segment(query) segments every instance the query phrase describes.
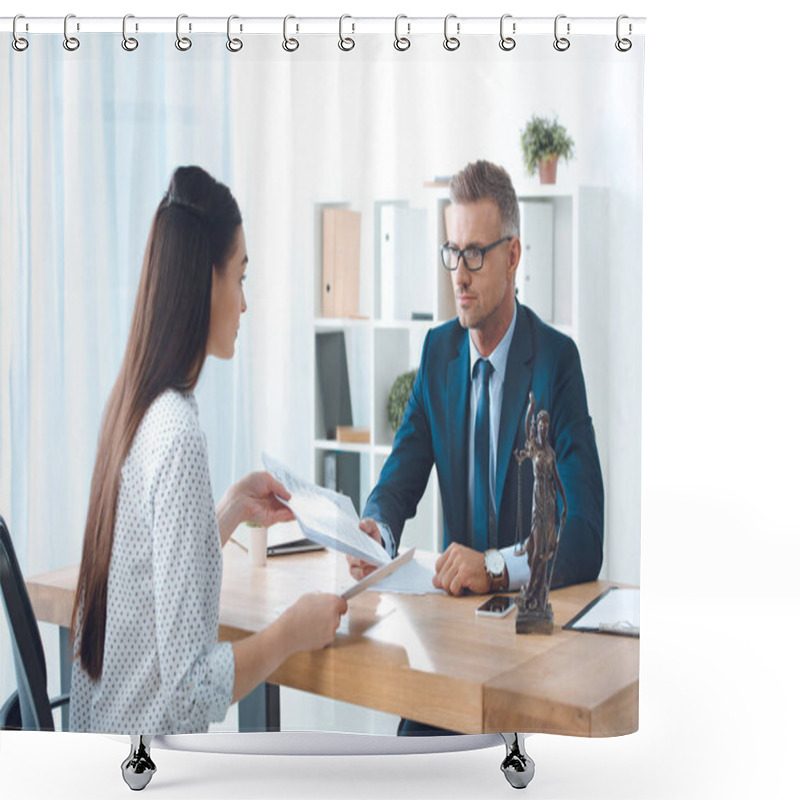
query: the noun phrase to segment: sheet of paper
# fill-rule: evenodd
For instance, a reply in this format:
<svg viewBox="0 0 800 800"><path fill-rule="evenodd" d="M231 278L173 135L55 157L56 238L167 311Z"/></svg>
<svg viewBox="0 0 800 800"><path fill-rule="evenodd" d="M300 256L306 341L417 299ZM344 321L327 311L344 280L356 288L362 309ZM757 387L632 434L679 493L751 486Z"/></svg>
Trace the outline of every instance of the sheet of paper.
<svg viewBox="0 0 800 800"><path fill-rule="evenodd" d="M639 589L616 588L607 593L584 613L582 617L571 624L572 630L584 630L635 635L639 634Z"/></svg>
<svg viewBox="0 0 800 800"><path fill-rule="evenodd" d="M435 563L439 554L426 551L417 551L413 560L402 566L391 575L382 579L379 583L369 587L371 591L376 591L420 595L434 593L445 594L444 590L435 588L431 582L435 573Z"/></svg>
<svg viewBox="0 0 800 800"><path fill-rule="evenodd" d="M266 470L281 482L292 495L291 500L284 502L291 510L306 537L325 546L364 560L377 566L389 563L391 559L387 551L377 542L359 529L359 518L349 497L315 485L300 478L279 462L262 453L262 461Z"/></svg>
<svg viewBox="0 0 800 800"><path fill-rule="evenodd" d="M414 555L415 549L412 548L393 560L379 568L341 593L341 597L346 600L349 600L368 588L393 574L399 569L410 562Z"/></svg>

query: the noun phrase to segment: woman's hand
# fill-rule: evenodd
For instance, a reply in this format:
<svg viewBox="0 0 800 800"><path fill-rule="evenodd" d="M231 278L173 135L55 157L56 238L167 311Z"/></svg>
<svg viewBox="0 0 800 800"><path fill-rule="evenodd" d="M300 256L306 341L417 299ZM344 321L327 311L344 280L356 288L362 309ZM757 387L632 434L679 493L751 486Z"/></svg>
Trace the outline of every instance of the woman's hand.
<svg viewBox="0 0 800 800"><path fill-rule="evenodd" d="M242 521L251 523L261 527L268 527L274 523L290 521L294 519L294 513L277 498L288 500L292 497L281 483L269 473L265 471L251 473L243 478L234 485L239 493L243 516Z"/></svg>
<svg viewBox="0 0 800 800"><path fill-rule="evenodd" d="M347 602L337 595L317 593L304 595L267 628L233 643L235 670L233 702L237 702L251 692L254 687L262 683L288 658L297 653L320 649L333 642L341 617L347 610Z"/></svg>
<svg viewBox="0 0 800 800"><path fill-rule="evenodd" d="M283 613L280 619L284 626L285 634L288 638L287 645L291 653L310 651L320 649L333 642L336 630L340 624L341 616L347 612L347 602L338 595L323 593L305 594Z"/></svg>
<svg viewBox="0 0 800 800"><path fill-rule="evenodd" d="M279 497L286 500L290 499L291 495L281 483L265 470L251 473L238 481L227 490L217 507L217 516L221 539L224 544L239 524L245 521L261 527L267 527L278 522L288 522L295 518L291 510L278 500Z"/></svg>

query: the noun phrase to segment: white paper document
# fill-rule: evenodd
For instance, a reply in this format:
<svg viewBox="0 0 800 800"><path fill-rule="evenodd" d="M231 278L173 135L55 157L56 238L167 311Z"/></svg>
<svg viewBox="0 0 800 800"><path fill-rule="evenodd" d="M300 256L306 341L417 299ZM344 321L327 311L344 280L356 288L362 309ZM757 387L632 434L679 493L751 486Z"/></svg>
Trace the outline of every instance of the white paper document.
<svg viewBox="0 0 800 800"><path fill-rule="evenodd" d="M413 559L399 568L392 574L385 577L377 583L369 587L371 591L388 592L399 594L411 594L420 595L436 593L445 594L444 590L435 588L431 582L435 573L435 563L439 556L438 554L426 551L417 551Z"/></svg>
<svg viewBox="0 0 800 800"><path fill-rule="evenodd" d="M377 569L340 594L342 598L349 601L353 597L391 575L410 562L414 555L415 549L412 548L393 560Z"/></svg>
<svg viewBox="0 0 800 800"><path fill-rule="evenodd" d="M359 528L359 517L349 497L315 485L302 479L280 463L262 453L262 461L266 470L284 485L291 495L291 500L282 502L291 509L305 536L315 542L379 566L389 563L391 559L387 551L377 542Z"/></svg>

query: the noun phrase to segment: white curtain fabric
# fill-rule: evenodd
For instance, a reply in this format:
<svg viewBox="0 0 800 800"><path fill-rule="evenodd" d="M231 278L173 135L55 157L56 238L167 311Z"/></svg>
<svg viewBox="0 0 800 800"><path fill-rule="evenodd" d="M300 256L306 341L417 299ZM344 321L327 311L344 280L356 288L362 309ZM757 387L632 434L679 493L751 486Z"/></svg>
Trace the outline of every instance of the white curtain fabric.
<svg viewBox="0 0 800 800"><path fill-rule="evenodd" d="M424 183L482 157L506 166L518 190L533 183L523 172L519 133L532 114L557 114L576 142L574 160L559 164L558 187L599 187L608 194L607 224L595 244L609 253L601 288L579 301L594 322L578 337L602 461L606 494L606 550L603 577L638 583L641 425L641 188L643 47L616 52L613 36L579 37L565 54L554 51L551 37L520 37L513 52L501 52L495 36L465 38L458 52L447 53L438 37L416 37L409 52L396 52L391 35L363 35L349 54L337 49L335 36L304 37L297 53L285 53L275 37L247 37L241 53L228 53L224 36L197 36L188 52L177 52L172 34L141 36L137 52L123 52L118 34L86 34L78 51L65 53L60 36L37 36L24 54L12 50L9 36L0 42L0 479L0 510L10 526L23 572L35 574L78 562L100 417L122 358L149 224L175 166L197 163L230 186L242 209L250 261L246 313L232 362L208 361L197 394L209 446L213 487L217 497L237 476L257 467L263 449L311 478L314 407L313 331L316 257L315 204L343 202L363 212L361 312L373 314L373 211L376 201L407 200L413 208L431 205ZM5 638L0 665L0 699L15 685ZM51 682L57 673L53 640L47 639Z"/></svg>

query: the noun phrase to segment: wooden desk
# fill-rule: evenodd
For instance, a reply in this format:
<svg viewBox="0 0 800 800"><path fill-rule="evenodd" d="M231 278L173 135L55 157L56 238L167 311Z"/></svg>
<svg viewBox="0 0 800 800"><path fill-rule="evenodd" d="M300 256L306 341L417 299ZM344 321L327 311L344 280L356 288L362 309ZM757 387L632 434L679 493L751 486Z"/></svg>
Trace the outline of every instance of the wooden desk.
<svg viewBox="0 0 800 800"><path fill-rule="evenodd" d="M334 644L323 651L294 655L269 677L270 682L391 713L464 733L511 732L547 732L586 736L609 736L631 733L638 728L639 639L561 630L561 626L610 584L596 581L551 592L557 629L552 636L516 635L514 613L501 620L475 616L475 609L485 598L470 596L457 598L440 595L414 596L365 592L353 599ZM220 640L236 640L269 624L280 612L306 591L339 591L351 583L344 556L330 551L270 558L266 567L252 568L244 552L230 546L225 548L220 615ZM37 619L68 627L77 579L77 566L28 579L27 584Z"/></svg>

